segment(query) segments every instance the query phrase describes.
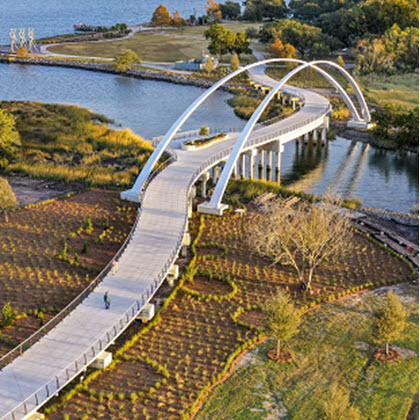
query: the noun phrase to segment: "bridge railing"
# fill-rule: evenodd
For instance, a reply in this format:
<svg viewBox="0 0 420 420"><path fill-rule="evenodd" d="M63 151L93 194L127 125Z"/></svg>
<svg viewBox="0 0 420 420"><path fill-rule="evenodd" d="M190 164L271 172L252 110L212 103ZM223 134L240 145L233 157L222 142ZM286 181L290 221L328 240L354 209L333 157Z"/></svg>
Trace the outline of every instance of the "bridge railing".
<svg viewBox="0 0 420 420"><path fill-rule="evenodd" d="M191 186L203 171L218 161L222 160L231 153L231 147L211 157L201 164L191 176L186 195L186 209L183 224L175 244L160 272L154 280L113 326L51 380L28 397L16 407L1 418L16 420L26 416L54 395L70 381L85 369L96 358L98 354L110 345L127 327L135 318L140 311L151 298L165 279L181 248L188 220L188 193ZM134 225L121 248L110 262L87 288L81 293L65 308L56 316L30 337L6 355L0 361L0 369L12 360L34 345L37 341L48 333L85 299L106 275L110 271L113 261L117 260L127 246L136 228L141 215L141 207ZM324 111L284 128L268 134L250 139L245 146L250 146L267 141L300 128L324 116L326 112ZM157 167L147 180L147 186L158 173L172 161L176 160L176 154Z"/></svg>
<svg viewBox="0 0 420 420"><path fill-rule="evenodd" d="M70 381L85 369L97 356L101 352L111 344L127 327L135 318L144 306L151 298L165 279L170 268L176 259L182 244L188 220L188 194L187 192L185 217L176 244L169 255L166 262L154 280L113 326L51 380L28 397L16 407L8 412L2 419L8 419L17 420L27 415L53 396ZM49 332L73 310L76 306L82 302L107 274L110 270L113 262L120 256L127 246L136 228L141 215L141 208L131 231L124 243L116 255L105 268L88 287L54 318L38 331L1 359L11 360L21 354ZM169 164L169 161L173 161L177 158L173 156L156 168L148 183L165 167Z"/></svg>
<svg viewBox="0 0 420 420"><path fill-rule="evenodd" d="M140 208L134 224L122 245L114 256L105 267L85 289L54 317L33 334L0 359L0 369L4 368L4 367L17 357L25 352L50 331L60 322L89 295L94 288L102 281L112 268L114 262L116 262L126 248L137 226L141 213L141 208ZM150 175L147 181L148 186L155 176L171 163L176 160L176 155L173 155L158 166Z"/></svg>

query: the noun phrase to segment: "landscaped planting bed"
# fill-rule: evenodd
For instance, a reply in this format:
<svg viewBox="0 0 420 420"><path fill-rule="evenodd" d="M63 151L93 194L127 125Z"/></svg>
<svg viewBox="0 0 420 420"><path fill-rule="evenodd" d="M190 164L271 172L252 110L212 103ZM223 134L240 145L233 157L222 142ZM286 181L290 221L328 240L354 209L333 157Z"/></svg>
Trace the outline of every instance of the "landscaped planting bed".
<svg viewBox="0 0 420 420"><path fill-rule="evenodd" d="M252 253L245 241L248 218L226 213L222 218L195 215L189 224L191 234L196 237L193 247L193 257L173 294L168 298L155 318L144 328L139 330L138 324L132 327L134 336L115 354L113 365L102 372L95 372L60 403L59 400L48 409L48 419L112 418L125 419L182 419L191 417L210 388L227 374L235 358L245 349L263 337L257 326L261 324L260 307L281 288L287 288L301 311L322 301L331 300L362 289L405 280L413 275L412 269L405 261L373 242L357 234L353 234L354 247L342 261L325 265L319 269L313 282L313 294L304 293L298 287L295 273L291 269L273 265L267 260ZM206 252L216 248L218 252Z"/></svg>
<svg viewBox="0 0 420 420"><path fill-rule="evenodd" d="M61 199L28 206L10 213L8 223L1 217L0 222L0 308L9 302L13 310L20 315L8 329L0 328L0 354L3 355L34 332L80 293L109 262L123 243L135 220L137 213L135 206L119 200L117 191L91 190Z"/></svg>

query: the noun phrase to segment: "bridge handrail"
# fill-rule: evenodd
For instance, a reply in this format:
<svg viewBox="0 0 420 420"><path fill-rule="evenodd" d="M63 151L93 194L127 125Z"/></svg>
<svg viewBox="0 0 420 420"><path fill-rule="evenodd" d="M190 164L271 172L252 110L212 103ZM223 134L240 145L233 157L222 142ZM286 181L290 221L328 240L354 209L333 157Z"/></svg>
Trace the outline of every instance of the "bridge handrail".
<svg viewBox="0 0 420 420"><path fill-rule="evenodd" d="M141 309L148 302L164 280L169 270L176 258L182 243L188 220L188 209L186 209L183 225L176 244L173 248L164 266L155 279L121 317L116 323L73 361L64 368L58 375L29 396L15 408L9 411L3 418L10 417L15 418L14 414L19 410L23 410L25 415L31 411L30 405L32 400L33 409L39 406L40 396L45 392L44 400L56 393L67 383L82 371L95 359L97 354L102 351L124 331ZM117 259L126 248L137 226L141 213L141 207L134 225L124 243L115 256L88 287L77 296L71 303L33 335L0 359L0 369L5 366L4 361L13 354L21 354L32 346L40 338L50 331L79 304L83 301L105 276L110 270L113 261ZM329 110L329 108L301 121L276 131L250 139L247 143L247 147L275 138L295 130L324 116ZM186 205L188 208L188 196L190 188L201 173L207 168L230 154L230 150L226 149L204 161L196 170L190 178L186 196ZM163 170L169 163L177 159L176 154L173 152L171 157L161 164L150 174L145 183L145 189L157 174ZM60 386L60 380L64 376L64 380Z"/></svg>
<svg viewBox="0 0 420 420"><path fill-rule="evenodd" d="M121 255L127 246L137 226L141 213L141 208L139 208L138 214L134 223L126 239L114 256L105 267L85 289L78 295L64 308L55 316L33 334L5 355L0 358L0 369L1 369L11 362L16 357L21 355L56 326L60 322L77 306L81 303L109 272L113 264ZM147 181L146 188L155 176L159 173L172 162L177 159L175 154L159 165L149 176Z"/></svg>
<svg viewBox="0 0 420 420"><path fill-rule="evenodd" d="M82 371L95 359L97 354L104 350L107 346L119 336L131 322L134 317L138 314L143 306L148 302L164 280L169 270L176 258L183 241L184 233L186 229L188 218L188 209L186 209L183 225L176 244L172 250L164 266L156 278L120 318L117 322L72 362L65 367L58 375L29 396L15 408L9 411L2 419L10 417L14 420L16 411L23 409L25 416L38 406L42 393L45 392L45 399L47 399L52 395L57 393L61 388ZM58 322L51 321L60 321L72 311L93 289L105 276L109 272L112 262L123 252L132 236L140 218L141 212L141 207L135 222L123 245L112 260L87 288L80 294L65 308L51 320L42 328L42 335L40 334L40 338L55 327ZM172 161L176 160L176 156L172 156L156 168L154 172L154 176L149 179L147 186L157 174ZM0 360L1 361L12 352L17 351L21 354L20 348L23 344L37 336L40 331L39 330ZM60 386L60 378L64 377L64 382ZM32 400L33 408L29 408ZM188 198L185 205L188 206ZM33 342L26 350L35 343ZM87 356L90 351L91 355Z"/></svg>

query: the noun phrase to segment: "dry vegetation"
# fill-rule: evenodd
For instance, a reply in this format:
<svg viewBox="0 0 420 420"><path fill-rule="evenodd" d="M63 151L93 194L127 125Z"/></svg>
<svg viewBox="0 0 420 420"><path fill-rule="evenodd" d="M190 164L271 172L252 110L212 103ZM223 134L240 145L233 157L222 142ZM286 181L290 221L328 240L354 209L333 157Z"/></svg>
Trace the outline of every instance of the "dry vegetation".
<svg viewBox="0 0 420 420"><path fill-rule="evenodd" d="M136 207L130 208L120 200L116 192L100 190L92 190L58 200L53 200L36 205L31 205L11 212L8 223L0 218L0 303L1 307L10 302L12 309L20 315L9 329L0 329L0 353L4 354L32 333L44 322L65 306L86 287L113 257L125 239L136 217Z"/></svg>
<svg viewBox="0 0 420 420"><path fill-rule="evenodd" d="M195 217L190 221L190 231L197 236L193 250L194 256L173 294L166 300L160 313L143 330L134 325L132 338L117 352L112 366L103 372L96 372L64 398L49 409L48 419L110 418L129 419L176 419L189 418L199 405L202 397L212 385L225 375L235 357L252 343L260 338L261 306L280 289L287 289L301 310L315 306L318 302L327 301L360 290L400 281L412 275L412 270L405 261L358 234L351 234L352 252L343 260L321 266L313 281L313 294L302 292L291 268L282 267L252 253L244 240L250 218L227 214L223 218Z"/></svg>

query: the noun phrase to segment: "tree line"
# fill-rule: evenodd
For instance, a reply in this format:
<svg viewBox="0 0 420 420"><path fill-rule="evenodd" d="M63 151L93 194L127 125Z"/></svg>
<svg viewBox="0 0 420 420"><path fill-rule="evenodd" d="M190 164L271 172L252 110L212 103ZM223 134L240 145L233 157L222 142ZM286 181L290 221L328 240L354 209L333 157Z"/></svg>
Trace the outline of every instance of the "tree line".
<svg viewBox="0 0 420 420"><path fill-rule="evenodd" d="M154 26L176 26L220 23L222 19L260 22L264 23L259 31L254 28L248 29L242 42L254 38L274 49L279 57L295 57L297 52L301 58L318 58L327 56L333 51L352 47L356 53L356 74L363 75L373 73L391 74L398 71L411 72L419 67L419 8L416 0L340 0L292 0L287 7L285 0L246 0L242 9L240 3L229 0L223 3L217 3L213 0L208 0L205 6L206 14L197 18L194 14L187 19L182 19L176 11L172 17L164 6L158 6L151 21ZM226 44L233 44L227 38L232 37L223 35ZM219 48L211 46L214 51Z"/></svg>

